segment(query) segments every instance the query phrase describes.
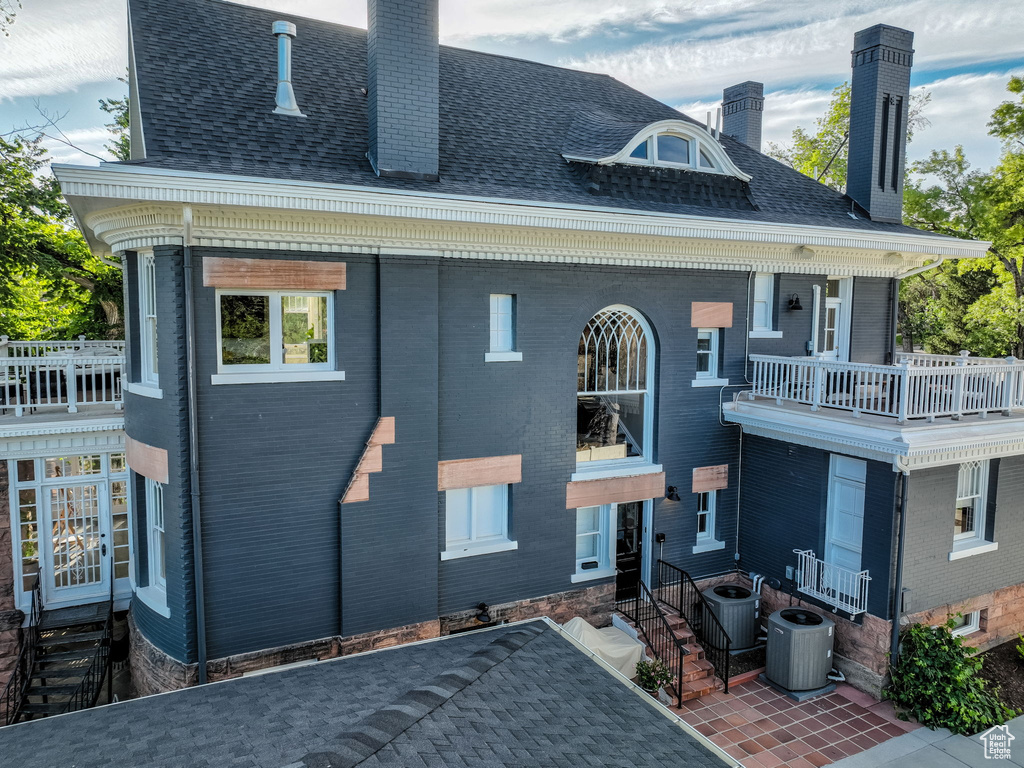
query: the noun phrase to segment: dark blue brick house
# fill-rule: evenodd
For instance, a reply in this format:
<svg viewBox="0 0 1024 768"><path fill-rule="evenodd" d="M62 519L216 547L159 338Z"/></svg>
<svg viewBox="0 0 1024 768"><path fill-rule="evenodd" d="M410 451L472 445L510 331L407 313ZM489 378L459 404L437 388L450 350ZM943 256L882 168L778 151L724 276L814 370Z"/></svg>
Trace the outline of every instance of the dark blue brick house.
<svg viewBox="0 0 1024 768"><path fill-rule="evenodd" d="M839 194L760 154L762 87L748 82L725 90L723 126L698 122L606 76L437 45L437 0L370 0L368 32L213 0L130 0L131 162L55 169L94 250L125 263L128 361L124 432L134 500L131 623L133 676L141 692L159 691L255 669L427 638L478 625L482 603L493 622L546 615L608 623L619 592L639 580L656 589L668 562L700 583L742 579L760 588L767 608L799 600L839 618L838 663L863 687L878 687L894 617L964 612L966 627L994 642L1021 627L1007 607L1022 577L1021 365L1013 362L902 353L894 344L898 280L943 259L978 256L986 246L913 230L899 223L912 34L882 25L856 34L848 195Z"/></svg>

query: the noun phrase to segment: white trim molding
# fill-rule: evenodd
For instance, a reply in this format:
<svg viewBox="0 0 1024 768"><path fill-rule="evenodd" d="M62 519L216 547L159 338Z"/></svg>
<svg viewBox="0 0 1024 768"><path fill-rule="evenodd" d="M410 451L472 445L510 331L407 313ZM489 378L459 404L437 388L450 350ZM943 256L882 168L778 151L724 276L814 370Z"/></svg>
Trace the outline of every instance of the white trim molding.
<svg viewBox="0 0 1024 768"><path fill-rule="evenodd" d="M211 385L251 384L272 383L345 381L345 372L326 370L321 371L311 370L304 371L275 371L263 373L256 372L211 374Z"/></svg>
<svg viewBox="0 0 1024 768"><path fill-rule="evenodd" d="M140 396L156 399L163 399L163 389L147 384L128 382L124 384L124 391Z"/></svg>
<svg viewBox="0 0 1024 768"><path fill-rule="evenodd" d="M184 206L193 207L192 236L194 245L267 249L282 248L335 253L377 253L393 250L435 251L448 258L475 258L558 263L594 263L647 266L891 277L943 257L966 258L983 256L990 244L909 232L887 232L706 217L611 208L437 194L348 185L279 180L107 164L97 168L55 164L54 170L95 252L116 252L154 245L181 244L185 236Z"/></svg>
<svg viewBox="0 0 1024 768"><path fill-rule="evenodd" d="M485 362L521 362L523 359L523 353L516 351L504 351L502 352L485 352Z"/></svg>
<svg viewBox="0 0 1024 768"><path fill-rule="evenodd" d="M954 549L949 553L948 557L949 561L953 561L988 552L996 551L998 548L998 542L993 542L972 540L970 543L963 546L958 546L954 545Z"/></svg>
<svg viewBox="0 0 1024 768"><path fill-rule="evenodd" d="M894 471L906 473L918 469L959 464L964 462L1024 454L1024 415L1016 412L1010 416L991 416L986 419L971 415L956 422L951 419L937 420L933 423L913 422L901 425L893 418L866 415L859 418L843 411L824 409L812 413L807 406L792 404L776 405L774 401L761 399L748 402L746 393L740 393L734 402L723 404L724 421L740 425L744 433L892 464Z"/></svg>

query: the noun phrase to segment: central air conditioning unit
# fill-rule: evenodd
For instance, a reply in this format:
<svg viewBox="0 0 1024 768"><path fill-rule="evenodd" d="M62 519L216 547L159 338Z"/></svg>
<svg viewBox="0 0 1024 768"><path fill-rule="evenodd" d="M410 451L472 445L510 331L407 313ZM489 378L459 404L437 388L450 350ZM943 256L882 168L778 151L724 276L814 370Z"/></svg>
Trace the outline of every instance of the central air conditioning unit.
<svg viewBox="0 0 1024 768"><path fill-rule="evenodd" d="M710 606L712 612L730 638L732 651L754 647L759 631L759 610L760 598L749 589L737 584L725 584L705 590L702 594ZM705 621L705 630L709 631L709 625L713 626L713 622Z"/></svg>
<svg viewBox="0 0 1024 768"><path fill-rule="evenodd" d="M801 608L786 608L771 614L768 619L765 677L771 682L789 691L801 691L814 690L829 685L828 676L833 666L832 657L835 633L835 625L833 621L809 610Z"/></svg>

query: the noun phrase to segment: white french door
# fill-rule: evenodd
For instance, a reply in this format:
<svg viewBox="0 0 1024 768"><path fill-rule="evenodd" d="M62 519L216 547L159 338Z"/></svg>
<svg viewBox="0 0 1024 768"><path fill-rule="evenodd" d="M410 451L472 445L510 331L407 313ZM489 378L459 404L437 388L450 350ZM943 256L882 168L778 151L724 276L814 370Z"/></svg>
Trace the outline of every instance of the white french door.
<svg viewBox="0 0 1024 768"><path fill-rule="evenodd" d="M858 573L862 568L862 558L866 472L866 461L838 455L831 455L824 561L828 565Z"/></svg>
<svg viewBox="0 0 1024 768"><path fill-rule="evenodd" d="M42 509L40 532L40 572L43 578L42 587L44 605L79 603L109 596L110 572L110 517L108 488L106 481L97 483L80 483L52 486L45 488L47 500Z"/></svg>
<svg viewBox="0 0 1024 768"><path fill-rule="evenodd" d="M849 314L852 295L852 278L829 278L826 282L826 289L824 327L824 341L822 353L825 358L843 361L850 361L850 321Z"/></svg>

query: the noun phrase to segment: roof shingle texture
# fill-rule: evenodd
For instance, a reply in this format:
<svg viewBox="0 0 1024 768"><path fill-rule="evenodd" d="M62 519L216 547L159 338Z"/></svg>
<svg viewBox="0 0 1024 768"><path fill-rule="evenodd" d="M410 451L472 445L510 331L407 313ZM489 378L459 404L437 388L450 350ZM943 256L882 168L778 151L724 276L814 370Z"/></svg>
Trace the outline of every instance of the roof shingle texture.
<svg viewBox="0 0 1024 768"><path fill-rule="evenodd" d="M617 208L880 231L916 231L902 226L849 217L852 200L725 136L721 144L739 168L754 177L749 185L756 211L716 209L670 201L595 197L561 154L568 149L604 153L644 125L666 119L680 119L680 112L607 76L445 46L440 48L440 182L377 178L367 160L366 31L216 0L129 0L147 156L141 163L151 167L528 201ZM298 31L293 46L293 83L305 119L273 114L276 79L276 49L270 26L275 20L293 21Z"/></svg>
<svg viewBox="0 0 1024 768"><path fill-rule="evenodd" d="M536 623L451 637L441 641L404 647L132 701L0 729L0 756L20 768L127 766L176 766L312 768L351 766L421 768L428 766L580 766L721 768L723 762L672 721L665 718L546 625Z"/></svg>

